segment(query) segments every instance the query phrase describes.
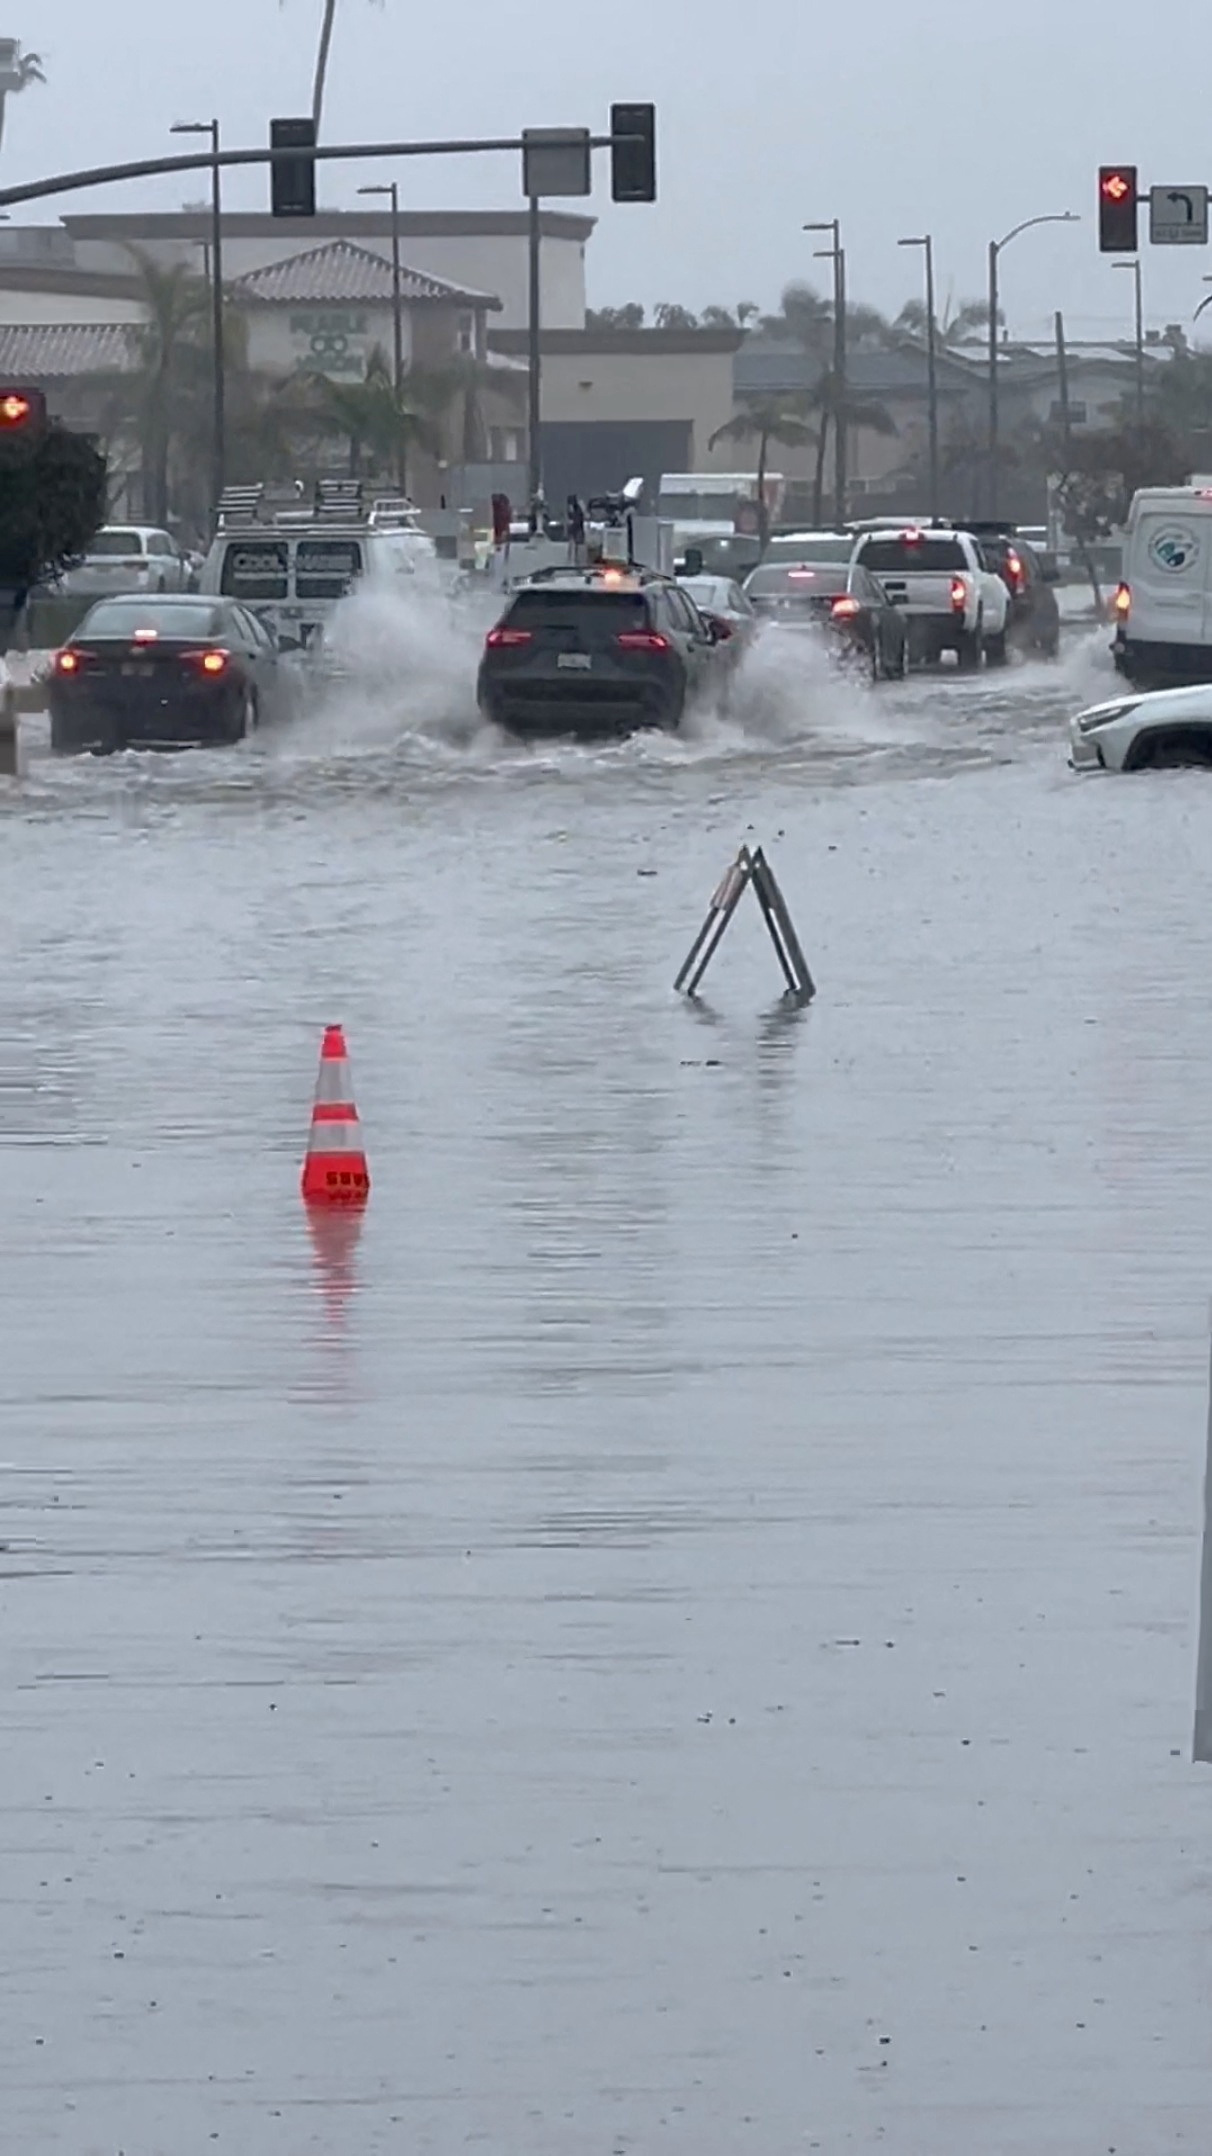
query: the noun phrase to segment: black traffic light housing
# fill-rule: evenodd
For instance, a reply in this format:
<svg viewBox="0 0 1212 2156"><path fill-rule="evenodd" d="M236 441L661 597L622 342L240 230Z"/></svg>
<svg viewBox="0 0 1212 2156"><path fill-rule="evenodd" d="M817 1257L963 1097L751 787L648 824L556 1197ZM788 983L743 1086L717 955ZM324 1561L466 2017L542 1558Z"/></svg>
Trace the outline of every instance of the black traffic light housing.
<svg viewBox="0 0 1212 2156"><path fill-rule="evenodd" d="M1134 165L1105 165L1098 168L1099 252L1126 255L1136 254L1138 247L1138 168Z"/></svg>
<svg viewBox="0 0 1212 2156"><path fill-rule="evenodd" d="M314 121L309 117L273 119L270 126L270 150L295 150L301 154L289 157L275 156L271 164L271 211L275 218L310 218L315 216L315 158L316 130Z"/></svg>
<svg viewBox="0 0 1212 2156"><path fill-rule="evenodd" d="M624 103L611 106L611 194L614 202L651 203L657 199L656 174L656 113L654 104Z"/></svg>

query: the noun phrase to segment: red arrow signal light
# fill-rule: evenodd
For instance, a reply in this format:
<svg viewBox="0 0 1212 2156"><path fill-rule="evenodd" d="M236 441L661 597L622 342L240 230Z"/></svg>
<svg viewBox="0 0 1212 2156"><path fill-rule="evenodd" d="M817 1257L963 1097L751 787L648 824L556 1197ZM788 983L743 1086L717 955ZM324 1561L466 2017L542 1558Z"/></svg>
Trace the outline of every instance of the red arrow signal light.
<svg viewBox="0 0 1212 2156"><path fill-rule="evenodd" d="M1138 174L1136 166L1101 166L1098 174L1099 248L1102 253L1133 254L1137 251L1138 200Z"/></svg>

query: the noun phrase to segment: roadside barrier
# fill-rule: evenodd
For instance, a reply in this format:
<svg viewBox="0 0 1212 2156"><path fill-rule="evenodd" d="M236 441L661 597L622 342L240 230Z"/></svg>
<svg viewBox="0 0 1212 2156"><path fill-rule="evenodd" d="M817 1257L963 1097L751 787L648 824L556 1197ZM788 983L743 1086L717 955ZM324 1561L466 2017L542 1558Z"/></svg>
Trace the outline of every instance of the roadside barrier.
<svg viewBox="0 0 1212 2156"><path fill-rule="evenodd" d="M815 994L815 985L779 885L761 847L752 851L744 844L712 896L705 921L675 981L675 991L694 996L746 888L753 886L786 981L787 996L806 1004Z"/></svg>
<svg viewBox="0 0 1212 2156"><path fill-rule="evenodd" d="M370 1181L357 1110L354 1103L347 1048L342 1027L332 1024L325 1029L301 1188L306 1205L364 1208L369 1198Z"/></svg>

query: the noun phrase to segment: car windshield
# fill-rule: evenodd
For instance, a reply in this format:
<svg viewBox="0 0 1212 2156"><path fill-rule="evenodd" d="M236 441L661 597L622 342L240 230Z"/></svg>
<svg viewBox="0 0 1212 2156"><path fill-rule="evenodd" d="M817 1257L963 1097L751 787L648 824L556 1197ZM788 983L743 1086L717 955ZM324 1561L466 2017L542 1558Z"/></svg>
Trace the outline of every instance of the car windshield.
<svg viewBox="0 0 1212 2156"><path fill-rule="evenodd" d="M287 540L242 539L228 543L224 557L220 580L220 590L225 595L247 601L286 600L288 594L288 573L289 551Z"/></svg>
<svg viewBox="0 0 1212 2156"><path fill-rule="evenodd" d="M524 590L518 592L506 618L513 625L525 626L535 630L550 626L555 629L614 635L627 628L647 626L646 602L642 594L634 591Z"/></svg>
<svg viewBox="0 0 1212 2156"><path fill-rule="evenodd" d="M87 550L93 557L119 556L141 556L143 551L140 535L137 531L125 529L103 529L96 534Z"/></svg>
<svg viewBox="0 0 1212 2156"><path fill-rule="evenodd" d="M133 637L140 632L166 638L210 638L219 632L222 616L213 605L150 599L114 599L101 602L89 612L77 633L83 637Z"/></svg>
<svg viewBox="0 0 1212 2156"><path fill-rule="evenodd" d="M969 565L962 546L957 539L913 534L901 534L864 540L861 552L862 563L869 570L878 574L893 572L924 573L965 571Z"/></svg>
<svg viewBox="0 0 1212 2156"><path fill-rule="evenodd" d="M758 600L774 596L805 599L838 595L848 590L849 564L836 562L814 566L790 563L787 567L774 566L757 570L749 579L746 587L751 597Z"/></svg>

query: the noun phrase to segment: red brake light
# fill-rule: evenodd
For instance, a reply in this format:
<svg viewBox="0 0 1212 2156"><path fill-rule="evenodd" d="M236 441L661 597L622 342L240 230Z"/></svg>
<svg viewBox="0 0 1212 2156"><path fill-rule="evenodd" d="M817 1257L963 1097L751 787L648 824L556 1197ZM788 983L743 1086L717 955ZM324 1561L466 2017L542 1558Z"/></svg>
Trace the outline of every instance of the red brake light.
<svg viewBox="0 0 1212 2156"><path fill-rule="evenodd" d="M951 582L950 593L951 607L954 612L961 613L966 609L968 595L967 588L962 578L956 577Z"/></svg>
<svg viewBox="0 0 1212 2156"><path fill-rule="evenodd" d="M1008 549L1005 559L1005 565L1007 576L1012 588L1017 591L1022 588L1025 574L1022 561L1014 549Z"/></svg>
<svg viewBox="0 0 1212 2156"><path fill-rule="evenodd" d="M621 631L614 639L621 650L636 652L664 653L669 651L670 647L669 641L661 632L645 629Z"/></svg>
<svg viewBox="0 0 1212 2156"><path fill-rule="evenodd" d="M923 534L919 529L911 528L904 531L901 535L903 543L916 546L921 544L923 540Z"/></svg>
<svg viewBox="0 0 1212 2156"><path fill-rule="evenodd" d="M1130 612L1131 600L1130 586L1122 581L1117 588L1113 601L1113 608L1116 618L1121 621L1125 620Z"/></svg>
<svg viewBox="0 0 1212 2156"><path fill-rule="evenodd" d="M55 671L61 674L72 674L79 670L80 661L77 653L69 648L61 650L56 654L53 662Z"/></svg>
<svg viewBox="0 0 1212 2156"><path fill-rule="evenodd" d="M831 601L831 614L836 619L847 619L852 618L860 612L859 602L851 595L840 595Z"/></svg>
<svg viewBox="0 0 1212 2156"><path fill-rule="evenodd" d="M224 648L207 648L181 652L182 663L197 666L206 675L217 676L226 669L231 654Z"/></svg>
<svg viewBox="0 0 1212 2156"><path fill-rule="evenodd" d="M503 625L499 625L488 633L486 640L486 649L519 648L529 645L533 640L532 632L524 629Z"/></svg>

